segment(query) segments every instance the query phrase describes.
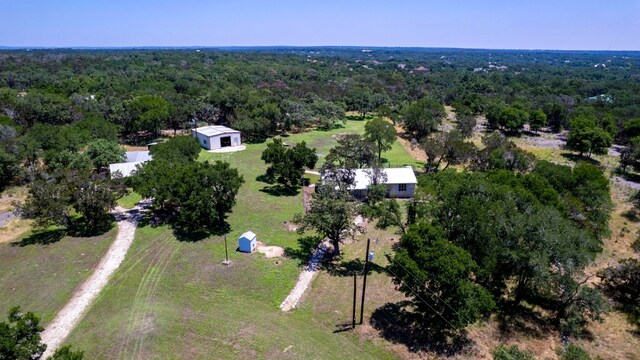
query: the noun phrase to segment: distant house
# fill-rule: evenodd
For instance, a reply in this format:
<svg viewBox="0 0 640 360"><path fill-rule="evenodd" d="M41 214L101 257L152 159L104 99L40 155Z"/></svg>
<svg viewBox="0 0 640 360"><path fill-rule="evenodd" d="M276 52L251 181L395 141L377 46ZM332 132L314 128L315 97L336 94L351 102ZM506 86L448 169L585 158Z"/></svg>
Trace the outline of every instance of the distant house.
<svg viewBox="0 0 640 360"><path fill-rule="evenodd" d="M250 231L247 231L240 236L238 240L238 250L242 252L250 253L254 251L256 247L257 240L256 239L256 234Z"/></svg>
<svg viewBox="0 0 640 360"><path fill-rule="evenodd" d="M613 96L605 94L601 94L599 95L598 95L586 98L586 102L591 103L613 103L614 99Z"/></svg>
<svg viewBox="0 0 640 360"><path fill-rule="evenodd" d="M223 126L215 125L217 126L208 126L192 129L192 136L197 139L201 146L209 150L214 150L226 147L236 147L241 145L241 140L240 131Z"/></svg>
<svg viewBox="0 0 640 360"><path fill-rule="evenodd" d="M412 168L409 166L398 168L386 168L382 170L386 176L385 184L387 188L387 197L396 198L410 198L414 196L417 179ZM369 187L372 183L372 169L356 169L354 182L349 189L352 194L357 198L362 199L367 197Z"/></svg>
<svg viewBox="0 0 640 360"><path fill-rule="evenodd" d="M123 177L127 177L132 175L137 169L138 165L142 166L141 165L148 161L152 159L149 151L130 151L126 152L125 163L115 163L109 165L110 172L112 177L116 175L119 172Z"/></svg>

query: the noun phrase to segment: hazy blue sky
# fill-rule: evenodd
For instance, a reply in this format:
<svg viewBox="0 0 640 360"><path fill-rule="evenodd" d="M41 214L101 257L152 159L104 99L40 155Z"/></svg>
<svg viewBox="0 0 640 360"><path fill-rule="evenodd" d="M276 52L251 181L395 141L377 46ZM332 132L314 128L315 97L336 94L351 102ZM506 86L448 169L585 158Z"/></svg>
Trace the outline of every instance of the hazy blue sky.
<svg viewBox="0 0 640 360"><path fill-rule="evenodd" d="M280 1L256 0L45 0L0 0L0 46L189 46L324 45L401 46L486 48L640 50L640 0L441 0L437 1L399 0L374 0L360 1L310 0Z"/></svg>

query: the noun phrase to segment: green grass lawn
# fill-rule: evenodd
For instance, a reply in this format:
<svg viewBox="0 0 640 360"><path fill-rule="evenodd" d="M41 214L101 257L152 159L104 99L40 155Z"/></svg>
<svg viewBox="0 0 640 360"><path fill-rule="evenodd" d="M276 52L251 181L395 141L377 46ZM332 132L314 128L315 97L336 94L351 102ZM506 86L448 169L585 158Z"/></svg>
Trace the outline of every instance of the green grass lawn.
<svg viewBox="0 0 640 360"><path fill-rule="evenodd" d="M118 199L117 203L124 208L128 209L132 209L142 198L139 194L134 191L130 190L127 195L124 196L119 199Z"/></svg>
<svg viewBox="0 0 640 360"><path fill-rule="evenodd" d="M248 144L246 150L234 153L215 154L202 151L200 159L204 161L213 161L220 160L228 162L237 169L244 178L245 182L240 189L237 199L237 203L227 220L231 227L228 237L234 244L241 233L250 230L255 232L259 240L268 245L274 245L286 247L296 246L296 240L299 236L294 232L284 232L284 221L291 221L296 213L302 212L302 193L298 190L290 194L278 196L268 193L270 184L257 180L259 176L264 174L267 167L260 158L266 144Z"/></svg>
<svg viewBox="0 0 640 360"><path fill-rule="evenodd" d="M396 290L391 278L384 269L389 263L384 254L393 254L392 246L398 241L399 235L391 231L375 229L373 224L369 224L364 234L358 235L355 240L344 245L341 249L343 253L341 262L320 272L306 295L306 299L301 305L301 310L313 313L326 326L334 326L351 322L353 287L353 279L352 274L354 270L361 273L366 252L366 241L367 237L371 238L371 245L369 250L374 252L374 258L369 267L370 271L368 276L364 310L364 326L358 326L357 333L361 339L366 339L375 345L393 352L398 345L393 345L378 334L384 328L376 328L373 324L384 322L390 316L378 309L387 304L392 304L405 300L404 295ZM359 321L361 294L363 279L360 273L357 278L357 302L356 321ZM372 321L372 316L377 319Z"/></svg>
<svg viewBox="0 0 640 360"><path fill-rule="evenodd" d="M114 239L115 229L101 236L86 238L65 237L56 242L47 245L33 244L22 246L9 243L0 244L0 311L0 315L4 320L10 308L14 306L20 306L22 310L34 312L41 317L42 324L46 325L71 297L73 290L90 275Z"/></svg>
<svg viewBox="0 0 640 360"><path fill-rule="evenodd" d="M290 358L295 359L388 358L382 347L366 342L349 333L333 333L333 323L328 322L311 309L306 308L285 314L277 307L291 289L299 271L297 261L285 259L267 259L260 254L242 254L231 250L232 265L228 267L221 264L224 257L224 244L222 238L212 238L198 242L178 242L168 228L139 228L134 243L122 265L67 341L96 359L135 358Z"/></svg>
<svg viewBox="0 0 640 360"><path fill-rule="evenodd" d="M294 143L305 141L309 147L313 147L317 149L319 160L317 165L318 169L322 164L324 160L324 156L328 154L329 150L337 144L336 136L342 134L352 134L356 133L360 134L364 133L365 120L348 120L345 124L331 130L325 131L320 130L291 135L283 139L285 142ZM392 146L392 149L382 154L383 160L395 167L407 165L420 166L422 162L416 161L409 153L408 154L397 140Z"/></svg>
<svg viewBox="0 0 640 360"><path fill-rule="evenodd" d="M139 228L132 246L124 262L67 341L95 358L287 358L297 359L390 358L385 342L364 340L356 334L348 332L333 333L342 317L328 311L318 311L316 305L322 303L329 309L334 298L325 292L308 296L311 303L289 313L280 312L279 306L293 287L300 271L300 262L296 259L281 258L267 259L261 253L243 254L236 251L238 235L248 230L255 231L259 240L269 245L298 248L299 233L285 231L283 223L302 211L302 195L300 191L278 196L269 192L270 185L258 179L267 169L260 157L267 144L247 144L247 149L241 152L217 154L202 151L200 161L224 160L236 167L245 179L237 198L237 203L227 220L231 228L227 236L232 264L229 268L221 264L224 259L224 237L213 237L197 242L179 242L168 227ZM284 141L291 142L305 141L323 155L337 143L333 135L344 133L359 133L363 131L364 121L349 121L344 128L290 135ZM387 156L401 163L412 163L409 155L397 143ZM372 281L389 283L388 279L376 275ZM336 291L344 292L342 280L338 278ZM317 176L308 175L313 182L319 181ZM344 304L336 304L341 311Z"/></svg>
<svg viewBox="0 0 640 360"><path fill-rule="evenodd" d="M257 179L265 173L267 167L261 159L261 155L266 146L267 142L256 144L246 144L246 150L233 153L210 153L202 150L200 157L200 161L213 161L220 160L228 162L244 176L245 182L241 188L237 198L238 202L229 216L228 221L231 226L230 239L235 239L245 231L251 230L258 235L258 239L269 245L296 247L297 234L283 231L285 221L291 221L294 215L302 211L302 195L299 190L295 193L278 196L267 193L271 185ZM345 126L328 131L315 131L290 135L285 138L285 142L294 143L306 141L308 146L316 148L320 158L315 168L320 168L329 149L337 144L336 135L348 133L363 133L365 121L348 120ZM405 164L417 165L416 161L403 149L399 142L395 142L391 150L382 155L395 166L401 166ZM318 181L317 176L307 175L314 182Z"/></svg>

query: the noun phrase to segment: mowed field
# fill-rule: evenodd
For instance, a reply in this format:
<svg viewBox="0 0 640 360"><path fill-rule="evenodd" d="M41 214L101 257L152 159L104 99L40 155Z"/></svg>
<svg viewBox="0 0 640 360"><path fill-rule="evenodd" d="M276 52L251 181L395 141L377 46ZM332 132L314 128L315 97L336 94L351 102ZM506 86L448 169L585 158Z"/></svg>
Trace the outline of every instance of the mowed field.
<svg viewBox="0 0 640 360"><path fill-rule="evenodd" d="M285 231L284 223L303 210L301 191L290 194L272 194L269 184L259 181L267 166L259 159L267 143L247 144L246 151L223 154L201 153L201 161L225 160L240 170L246 182L240 190L235 208L228 218L231 230L227 235L232 266L224 266L224 237L218 236L195 242L179 242L168 227L141 227L123 264L67 341L97 359L202 358L290 358L295 359L392 358L387 341L366 339L353 332L334 332L342 323L349 322L352 286L350 280L332 270L322 273L305 296L299 309L284 314L278 307L293 287L304 262L300 257L267 259L260 253L246 254L236 252L237 238L244 231L251 230L258 234L258 239L266 244L297 250L300 234ZM293 143L305 140L309 146L317 148L320 155L318 167L322 164L322 158L336 142L335 135L343 133L361 133L364 127L364 121L349 121L345 126L329 131L319 131L290 135L284 141ZM366 318L377 306L387 300L376 289L378 281L394 292L392 284L386 275L375 273L372 277L371 299L378 299L366 305ZM398 143L385 155L392 164L416 164ZM345 262L364 255L363 242L359 241L345 246ZM391 233L385 233L385 238L398 237Z"/></svg>
<svg viewBox="0 0 640 360"><path fill-rule="evenodd" d="M31 311L40 316L43 325L47 324L52 320L56 313L70 298L75 288L83 281L90 276L115 237L116 228L100 236L85 238L78 238L66 236L54 242L46 244L36 242L46 237L22 237L12 242L0 243L0 315L4 319L10 308L14 306L20 306L23 311Z"/></svg>

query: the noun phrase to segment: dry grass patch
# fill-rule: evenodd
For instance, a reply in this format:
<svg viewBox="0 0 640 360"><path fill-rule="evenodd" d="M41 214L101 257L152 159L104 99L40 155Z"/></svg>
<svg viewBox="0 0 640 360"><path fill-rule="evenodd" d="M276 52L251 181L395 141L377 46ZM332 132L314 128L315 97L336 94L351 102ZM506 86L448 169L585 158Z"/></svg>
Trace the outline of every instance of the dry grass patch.
<svg viewBox="0 0 640 360"><path fill-rule="evenodd" d="M591 336L584 339L576 340L575 342L589 352L594 359L597 355L603 359L640 359L640 337L637 331L627 320L625 315L618 312L613 312L604 317L604 321L601 323L596 322L589 325L588 330Z"/></svg>
<svg viewBox="0 0 640 360"><path fill-rule="evenodd" d="M597 258L593 264L587 269L587 273L594 273L602 269L615 264L620 260L638 256L631 248L631 244L638 238L640 227L640 216L633 210L629 199L635 190L620 186L614 183L611 188L611 195L614 206L609 224L611 235L607 238L603 239L603 251Z"/></svg>
<svg viewBox="0 0 640 360"><path fill-rule="evenodd" d="M28 192L28 188L20 186L22 187L14 187L6 189L0 196L0 212L11 211L14 209L13 202L23 202L27 198Z"/></svg>
<svg viewBox="0 0 640 360"><path fill-rule="evenodd" d="M15 218L0 228L0 245L17 241L21 236L27 233L31 229L31 225L32 221L20 218Z"/></svg>

